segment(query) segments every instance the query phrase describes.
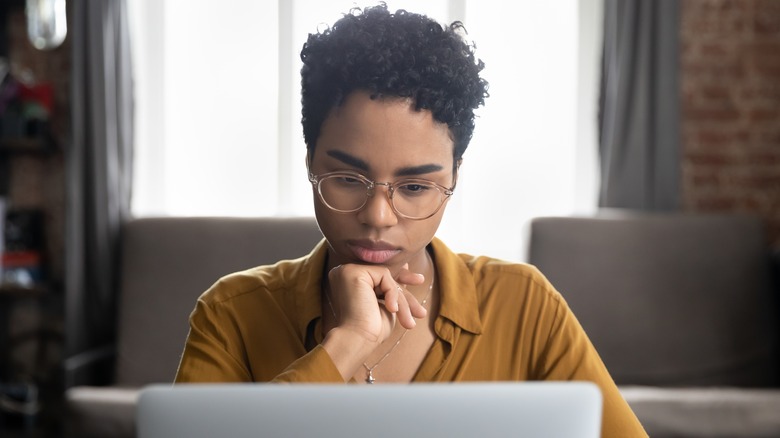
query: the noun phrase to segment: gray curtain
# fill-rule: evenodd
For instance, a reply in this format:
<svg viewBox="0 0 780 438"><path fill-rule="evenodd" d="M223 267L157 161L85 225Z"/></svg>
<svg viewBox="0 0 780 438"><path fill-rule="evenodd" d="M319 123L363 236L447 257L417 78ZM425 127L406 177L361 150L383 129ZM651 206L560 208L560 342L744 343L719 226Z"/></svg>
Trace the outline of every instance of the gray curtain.
<svg viewBox="0 0 780 438"><path fill-rule="evenodd" d="M129 214L132 167L132 89L128 26L125 0L73 0L71 4L70 30L72 39L72 123L71 142L66 153L67 171L65 317L66 355L70 356L113 342L115 333L115 316L119 234Z"/></svg>
<svg viewBox="0 0 780 438"><path fill-rule="evenodd" d="M604 0L604 37L599 126L599 144L601 181L599 205L604 207L659 211L679 209L680 154L678 62L679 44L679 2L675 0Z"/></svg>

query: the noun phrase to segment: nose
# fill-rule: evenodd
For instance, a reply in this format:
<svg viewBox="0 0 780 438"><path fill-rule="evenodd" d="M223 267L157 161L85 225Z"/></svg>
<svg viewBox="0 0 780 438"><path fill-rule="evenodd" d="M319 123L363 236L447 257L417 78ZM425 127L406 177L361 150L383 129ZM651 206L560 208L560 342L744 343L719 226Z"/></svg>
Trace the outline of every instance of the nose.
<svg viewBox="0 0 780 438"><path fill-rule="evenodd" d="M358 216L361 222L372 227L381 228L392 226L398 223L398 218L392 207L389 195L389 188L383 184L376 184L371 191L363 208L358 212Z"/></svg>

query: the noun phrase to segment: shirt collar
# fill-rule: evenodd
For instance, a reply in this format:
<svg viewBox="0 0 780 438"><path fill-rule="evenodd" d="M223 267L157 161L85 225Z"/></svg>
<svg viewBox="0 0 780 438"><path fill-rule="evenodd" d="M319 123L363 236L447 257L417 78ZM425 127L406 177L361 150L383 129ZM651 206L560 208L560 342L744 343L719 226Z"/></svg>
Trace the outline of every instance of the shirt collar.
<svg viewBox="0 0 780 438"><path fill-rule="evenodd" d="M471 271L462 258L453 252L438 238L434 238L431 244L434 256L441 295L440 300L439 316L448 319L465 330L477 334L481 333L482 325L478 305L476 285Z"/></svg>

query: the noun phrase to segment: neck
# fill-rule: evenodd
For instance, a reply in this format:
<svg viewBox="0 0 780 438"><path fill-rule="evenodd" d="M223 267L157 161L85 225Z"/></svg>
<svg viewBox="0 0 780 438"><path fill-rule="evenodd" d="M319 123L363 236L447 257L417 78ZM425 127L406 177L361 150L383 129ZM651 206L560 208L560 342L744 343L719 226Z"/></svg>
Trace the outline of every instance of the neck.
<svg viewBox="0 0 780 438"><path fill-rule="evenodd" d="M410 290L415 296L421 302L429 293L434 281L435 269L432 257L426 247L422 252L422 257L417 258L422 262L418 262L414 265L410 262L409 269L413 272L424 274L425 279L424 283Z"/></svg>

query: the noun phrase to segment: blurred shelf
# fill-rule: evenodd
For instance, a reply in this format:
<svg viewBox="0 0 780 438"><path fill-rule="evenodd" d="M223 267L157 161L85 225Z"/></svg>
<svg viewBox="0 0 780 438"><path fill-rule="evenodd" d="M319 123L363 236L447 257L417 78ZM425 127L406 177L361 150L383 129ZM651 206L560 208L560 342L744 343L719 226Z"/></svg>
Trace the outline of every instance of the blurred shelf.
<svg viewBox="0 0 780 438"><path fill-rule="evenodd" d="M45 154L53 152L55 148L51 147L51 143L44 139L40 138L27 138L21 137L19 138L0 138L0 152L11 153L40 154Z"/></svg>
<svg viewBox="0 0 780 438"><path fill-rule="evenodd" d="M0 284L0 298L7 297L17 298L34 297L39 297L48 293L50 289L48 286L42 285L35 285L30 287L26 287L12 284Z"/></svg>

